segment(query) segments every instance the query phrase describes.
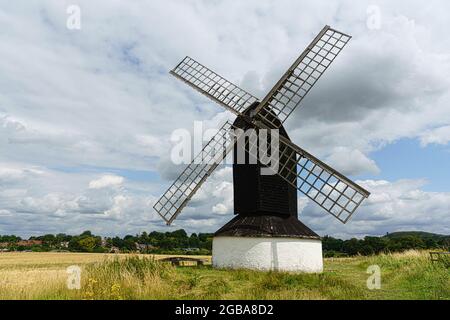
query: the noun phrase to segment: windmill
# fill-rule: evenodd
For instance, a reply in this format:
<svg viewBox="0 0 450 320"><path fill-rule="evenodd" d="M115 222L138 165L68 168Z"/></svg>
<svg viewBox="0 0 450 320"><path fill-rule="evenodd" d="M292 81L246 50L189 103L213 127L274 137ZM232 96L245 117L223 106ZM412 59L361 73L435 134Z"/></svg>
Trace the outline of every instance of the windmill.
<svg viewBox="0 0 450 320"><path fill-rule="evenodd" d="M206 145L198 156L186 168L155 204L154 208L169 226L174 221L193 196L226 156L234 149L233 180L235 217L214 234L213 245L213 265L217 267L241 268L311 272L321 272L323 267L321 238L299 220L297 212L297 196L298 190L341 222L345 224L370 193L291 141L282 125L292 113L350 40L350 36L329 27L325 26L306 49L262 100L257 98L189 57L183 60L169 73L236 115L234 123L226 122ZM237 164L236 155L240 150L250 155L255 145L248 142L238 145L240 137L228 135L232 129L279 130L278 165L274 175L262 175L261 170L267 166L258 161L250 164Z"/></svg>

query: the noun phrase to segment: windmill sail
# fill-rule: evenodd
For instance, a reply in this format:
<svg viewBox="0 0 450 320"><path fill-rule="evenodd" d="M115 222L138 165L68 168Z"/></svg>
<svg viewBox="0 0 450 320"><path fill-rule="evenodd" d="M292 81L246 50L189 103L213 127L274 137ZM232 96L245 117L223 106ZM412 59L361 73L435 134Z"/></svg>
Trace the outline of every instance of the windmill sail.
<svg viewBox="0 0 450 320"><path fill-rule="evenodd" d="M347 222L355 211L361 204L363 200L369 197L370 193L337 171L327 165L309 153L282 137L280 137L279 171L276 173L332 215L343 223Z"/></svg>
<svg viewBox="0 0 450 320"><path fill-rule="evenodd" d="M153 206L160 216L165 220L168 225L172 223L196 192L222 161L233 147L234 138L229 136L231 125L228 121L219 130L217 134L208 142L202 150L185 169L169 188Z"/></svg>
<svg viewBox="0 0 450 320"><path fill-rule="evenodd" d="M248 125L257 129L273 129L282 128L283 124L350 40L350 36L326 26L322 30L261 102L255 97L189 57L182 60L170 73L193 88L234 113ZM343 223L347 222L363 201L370 193L343 175L280 135L278 165L274 165L277 174ZM227 135L234 127L228 121L204 148L201 152L154 205L155 209L168 224L172 223L196 192L231 150L240 137ZM252 157L259 157L252 152L258 148L258 142L245 141L245 150L249 150ZM252 111L249 116L243 114L249 107Z"/></svg>
<svg viewBox="0 0 450 320"><path fill-rule="evenodd" d="M181 61L170 73L204 95L216 102L237 115L241 115L248 107L258 100L257 98L199 63L191 58L187 57Z"/></svg>
<svg viewBox="0 0 450 320"><path fill-rule="evenodd" d="M349 41L352 37L326 26L322 30L288 70L264 99L260 105L256 110L258 117L265 121L271 128L279 128L303 99ZM273 115L274 115L281 121L273 122Z"/></svg>

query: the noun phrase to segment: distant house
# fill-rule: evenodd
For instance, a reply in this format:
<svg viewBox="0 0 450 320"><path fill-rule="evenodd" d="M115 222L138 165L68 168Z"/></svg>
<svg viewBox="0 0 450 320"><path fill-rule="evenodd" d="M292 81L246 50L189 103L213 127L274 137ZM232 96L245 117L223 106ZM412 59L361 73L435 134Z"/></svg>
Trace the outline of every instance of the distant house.
<svg viewBox="0 0 450 320"><path fill-rule="evenodd" d="M157 248L153 246L148 244L135 243L136 249L137 251L142 252L147 252L151 250L152 250Z"/></svg>
<svg viewBox="0 0 450 320"><path fill-rule="evenodd" d="M111 247L109 253L120 253L120 249L117 247L113 247L115 246Z"/></svg>
<svg viewBox="0 0 450 320"><path fill-rule="evenodd" d="M7 242L1 242L0 245L0 252L7 252L9 251L8 246L9 248L9 243Z"/></svg>
<svg viewBox="0 0 450 320"><path fill-rule="evenodd" d="M61 242L60 245L61 248L68 248L69 246L69 242L67 241L63 242Z"/></svg>
<svg viewBox="0 0 450 320"><path fill-rule="evenodd" d="M37 245L42 245L43 243L43 241L39 240L22 240L16 243L17 246L29 247Z"/></svg>

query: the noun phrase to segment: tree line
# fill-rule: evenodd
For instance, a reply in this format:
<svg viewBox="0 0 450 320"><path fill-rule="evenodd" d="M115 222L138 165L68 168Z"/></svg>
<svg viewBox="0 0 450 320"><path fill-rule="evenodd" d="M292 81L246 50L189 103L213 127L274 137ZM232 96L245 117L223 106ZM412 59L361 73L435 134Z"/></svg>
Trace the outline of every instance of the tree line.
<svg viewBox="0 0 450 320"><path fill-rule="evenodd" d="M189 236L185 230L181 229L171 232L160 232L154 231L149 233L145 232L135 235L127 235L123 237L102 237L94 234L90 231L85 231L79 235L74 236L61 233L56 235L48 234L41 236L34 236L25 241L20 237L13 235L0 236L0 249L2 248L14 251L22 251L26 250L37 251L44 251L61 250L77 252L94 252L98 253L113 252L135 252L160 254L189 254L206 255L211 253L213 234L203 233L193 233Z"/></svg>
<svg viewBox="0 0 450 320"><path fill-rule="evenodd" d="M55 235L51 234L30 237L27 241L17 236L11 235L0 236L0 250L15 251L29 250L34 251L49 251L60 250L78 252L95 252L99 253L112 252L135 252L161 254L187 254L206 255L211 254L213 233L193 233L189 235L185 230L181 229L171 232L162 232L154 231L149 233L145 232L135 235L127 235L123 237L102 237L87 231L74 236L61 233ZM444 236L420 232L398 232L379 237L366 237L362 239L356 239L342 240L328 236L322 237L322 245L325 257L333 257L378 254L384 252L399 252L411 249L448 249L450 244L450 236Z"/></svg>
<svg viewBox="0 0 450 320"><path fill-rule="evenodd" d="M401 252L413 249L421 250L430 249L438 249L449 250L450 242L450 236L445 236L420 232L398 232L379 237L372 237L368 236L363 239L358 239L354 238L347 240L338 239L328 236L322 237L322 245L325 256L330 257L350 256L361 255L369 255L393 252Z"/></svg>

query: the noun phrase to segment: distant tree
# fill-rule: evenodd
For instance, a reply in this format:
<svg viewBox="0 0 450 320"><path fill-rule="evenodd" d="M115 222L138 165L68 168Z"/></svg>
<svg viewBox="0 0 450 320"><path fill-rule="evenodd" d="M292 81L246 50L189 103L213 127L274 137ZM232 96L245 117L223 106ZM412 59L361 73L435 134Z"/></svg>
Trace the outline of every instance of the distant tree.
<svg viewBox="0 0 450 320"><path fill-rule="evenodd" d="M14 235L7 235L1 236L0 234L0 242L14 243L18 242L22 240L22 238Z"/></svg>
<svg viewBox="0 0 450 320"><path fill-rule="evenodd" d="M370 237L368 236L364 238L363 248L364 246L365 250L365 254L377 254L384 251L386 247L388 240L385 239L387 238L374 237Z"/></svg>
<svg viewBox="0 0 450 320"><path fill-rule="evenodd" d="M322 242L323 250L325 251L329 251L342 252L343 248L343 243L344 241L340 239L336 239L332 237L328 236L326 236L322 238Z"/></svg>
<svg viewBox="0 0 450 320"><path fill-rule="evenodd" d="M343 244L343 251L349 255L356 255L361 252L360 240L356 239L357 238L353 238L349 240L345 240Z"/></svg>
<svg viewBox="0 0 450 320"><path fill-rule="evenodd" d="M72 237L71 235L67 235L63 233L60 233L56 235L56 239L58 243L65 242L66 242L70 241Z"/></svg>
<svg viewBox="0 0 450 320"><path fill-rule="evenodd" d="M140 236L138 238L138 243L145 244L150 244L150 239L147 233L147 232L143 231L145 232L142 232Z"/></svg>
<svg viewBox="0 0 450 320"><path fill-rule="evenodd" d="M178 229L180 230L173 231L170 235L170 236L181 239L186 239L188 237L186 231L183 229Z"/></svg>
<svg viewBox="0 0 450 320"><path fill-rule="evenodd" d="M97 244L96 241L97 240L93 237L85 237L78 240L78 244L81 251L88 252L93 252Z"/></svg>
<svg viewBox="0 0 450 320"><path fill-rule="evenodd" d="M435 239L431 238L428 238L424 240L425 244L425 246L427 249L431 249L436 248L439 246L437 241Z"/></svg>
<svg viewBox="0 0 450 320"><path fill-rule="evenodd" d="M406 236L404 237L399 239L399 241L401 245L401 249L405 250L414 249L420 249L425 248L425 244L423 240L420 238L416 236Z"/></svg>
<svg viewBox="0 0 450 320"><path fill-rule="evenodd" d="M111 248L113 245L113 243L112 238L108 237L106 237L105 240L105 245L107 248Z"/></svg>
<svg viewBox="0 0 450 320"><path fill-rule="evenodd" d="M30 237L30 240L38 240L42 241L46 244L50 246L56 245L57 241L56 237L52 234L45 234L47 235L36 237Z"/></svg>
<svg viewBox="0 0 450 320"><path fill-rule="evenodd" d="M124 242L125 244L124 240L119 237L116 236L111 239L112 246L114 246L118 248L123 248L124 246Z"/></svg>
<svg viewBox="0 0 450 320"><path fill-rule="evenodd" d="M88 231L84 231L80 236L82 237L83 236L92 236L92 235L91 231L87 230Z"/></svg>
<svg viewBox="0 0 450 320"><path fill-rule="evenodd" d="M189 246L193 248L199 248L200 246L200 241L196 233L192 233L190 237L189 238Z"/></svg>
<svg viewBox="0 0 450 320"><path fill-rule="evenodd" d="M160 240L164 238L164 234L160 232L154 231L149 234L149 237L153 239Z"/></svg>
<svg viewBox="0 0 450 320"><path fill-rule="evenodd" d="M165 249L173 249L177 247L177 243L169 238L170 237L168 237L159 241L159 244L160 248Z"/></svg>
<svg viewBox="0 0 450 320"><path fill-rule="evenodd" d="M90 252L100 252L104 250L101 247L101 237L93 235L90 231L86 231L79 235L80 236L75 236L70 239L69 244L69 250L73 251Z"/></svg>
<svg viewBox="0 0 450 320"><path fill-rule="evenodd" d="M135 237L132 235L126 235L124 238L124 240L135 240Z"/></svg>

